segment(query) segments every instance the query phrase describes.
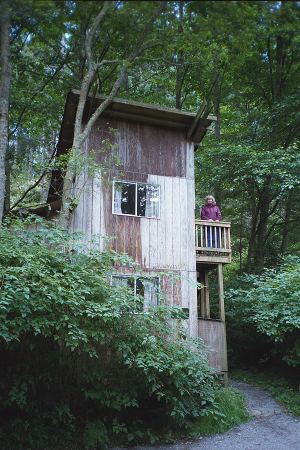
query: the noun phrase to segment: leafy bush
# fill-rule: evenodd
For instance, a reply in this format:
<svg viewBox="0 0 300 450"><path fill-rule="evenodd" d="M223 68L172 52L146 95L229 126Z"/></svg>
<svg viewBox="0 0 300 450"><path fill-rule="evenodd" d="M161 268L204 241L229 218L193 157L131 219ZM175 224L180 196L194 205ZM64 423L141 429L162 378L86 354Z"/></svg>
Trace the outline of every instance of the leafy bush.
<svg viewBox="0 0 300 450"><path fill-rule="evenodd" d="M295 367L300 365L300 304L299 300L300 282L300 257L288 257L279 268L266 270L262 276L249 275L242 280L247 285L242 289L232 289L227 292L227 308L230 324L231 334L242 338L245 346L250 344L253 339L253 347L257 349L258 355L263 347L274 355L280 356L288 365Z"/></svg>
<svg viewBox="0 0 300 450"><path fill-rule="evenodd" d="M193 419L207 414L214 400L215 384L213 375L208 366L204 352L199 343L175 339L171 318L180 318L180 312L162 305L146 313L134 314L135 298L128 288L112 287L107 274L113 270L114 264L126 261L126 257L85 248L76 237L41 221L35 226L29 223L24 226L18 221L0 229L0 268L1 272L0 311L1 366L0 371L0 409L1 419L0 438L3 448L10 449L38 448L91 449L101 448L114 443L152 441L177 429L189 427Z"/></svg>

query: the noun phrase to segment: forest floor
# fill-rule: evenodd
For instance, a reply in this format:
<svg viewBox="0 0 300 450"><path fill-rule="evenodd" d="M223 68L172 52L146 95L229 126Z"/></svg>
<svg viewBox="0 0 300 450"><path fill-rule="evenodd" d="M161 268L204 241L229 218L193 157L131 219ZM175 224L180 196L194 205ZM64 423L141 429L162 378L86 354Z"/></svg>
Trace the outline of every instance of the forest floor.
<svg viewBox="0 0 300 450"><path fill-rule="evenodd" d="M251 420L236 427L225 433L203 438L197 439L193 441L161 446L143 446L135 447L134 450L284 450L300 450L300 420L286 413L283 409L271 396L271 395L262 389L242 382L235 381L230 384L244 395L247 408L251 417Z"/></svg>

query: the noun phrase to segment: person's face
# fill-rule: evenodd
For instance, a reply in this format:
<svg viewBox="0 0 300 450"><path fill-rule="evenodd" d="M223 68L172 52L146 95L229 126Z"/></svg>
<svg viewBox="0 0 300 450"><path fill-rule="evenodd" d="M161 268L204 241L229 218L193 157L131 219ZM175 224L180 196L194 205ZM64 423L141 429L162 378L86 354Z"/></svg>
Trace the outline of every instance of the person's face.
<svg viewBox="0 0 300 450"><path fill-rule="evenodd" d="M210 205L214 204L213 203L213 199L212 198L208 198L207 200L207 204Z"/></svg>

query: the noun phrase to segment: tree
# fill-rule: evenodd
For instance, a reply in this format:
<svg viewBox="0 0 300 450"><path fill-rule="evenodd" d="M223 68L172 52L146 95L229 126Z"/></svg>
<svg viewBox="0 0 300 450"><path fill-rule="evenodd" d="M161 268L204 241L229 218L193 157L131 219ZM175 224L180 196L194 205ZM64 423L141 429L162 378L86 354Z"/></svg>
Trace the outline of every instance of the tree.
<svg viewBox="0 0 300 450"><path fill-rule="evenodd" d="M223 125L219 150L229 166L223 173L224 177L211 174L210 190L215 191L220 185L228 199L227 204L230 205L230 198L238 199L245 218L243 226L248 242L247 270L260 272L269 258L271 244L275 236L279 242L277 253L286 246L286 234L291 228L282 226L283 218L289 222L291 200L287 200L298 188L297 140L299 140L298 114L295 108L299 106L299 97L295 98L295 87L298 83L300 56L297 31L299 27L298 17L300 12L296 3L278 3L275 8L269 3L252 3L253 15L248 17L252 27L247 28L248 41L243 42L244 51L235 56L230 70L238 74L235 84L224 98L221 113L223 117ZM237 43L233 41L234 46L228 47L230 57ZM233 79L226 76L224 80L225 85ZM217 167L211 164L210 173L215 172ZM223 166L223 161L219 159L218 166ZM260 33L255 33L259 25ZM232 166L237 172L232 172ZM280 229L282 234L278 236Z"/></svg>
<svg viewBox="0 0 300 450"><path fill-rule="evenodd" d="M72 48L66 46L64 36L68 33L71 26L69 22L70 11L65 4L53 2L49 0L39 3L32 1L24 2L17 0L11 4L11 14L10 41L12 66L9 119L9 141L6 170L7 179L5 209L6 213L20 205L19 201L29 186L34 184L45 170L48 160L55 149L64 102L64 98L60 94L61 90L68 90L72 84L69 70L67 66L70 61ZM46 188L42 183L39 190L30 190L21 206L27 206L41 202L41 191ZM42 181L47 179L43 176Z"/></svg>
<svg viewBox="0 0 300 450"><path fill-rule="evenodd" d="M10 8L7 1L2 1L0 5L2 11L0 19L1 47L1 77L0 100L0 224L2 221L4 208L5 190L5 182L6 178L5 173L6 158L8 143L8 121L9 101L9 97L11 74L10 51L9 33L10 27Z"/></svg>
<svg viewBox="0 0 300 450"><path fill-rule="evenodd" d="M230 333L233 346L239 347L242 342L245 350L248 341L249 350L252 354L250 358L259 359L281 359L291 367L300 367L300 340L299 336L300 324L300 311L298 298L300 261L298 257L289 256L275 269L267 269L260 275L249 275L239 280L244 287L236 289L230 289L227 294L227 298L229 313ZM247 336L245 336L245 327L247 327ZM257 344L258 340L260 343L259 350Z"/></svg>
<svg viewBox="0 0 300 450"><path fill-rule="evenodd" d="M149 45L146 40L152 28L154 22L161 12L164 6L164 2L160 2L150 17L148 17L146 24L134 44L132 49L127 49L123 59L109 60L99 58L95 59L92 48L93 42L100 26L105 19L110 9L114 2L105 1L95 18L90 28L86 33L83 50L86 61L86 67L79 94L79 97L74 126L74 134L71 152L71 160L75 160L82 151L82 147L96 121L110 104L124 82L129 68L134 62L145 50ZM85 125L83 125L83 114L88 95L92 87L96 72L100 70L105 64L117 64L118 68L118 72L115 80L106 99L98 106ZM61 219L61 224L66 227L69 221L71 212L70 205L72 201L71 192L71 188L75 175L72 165L69 165L64 178L64 184L62 200Z"/></svg>

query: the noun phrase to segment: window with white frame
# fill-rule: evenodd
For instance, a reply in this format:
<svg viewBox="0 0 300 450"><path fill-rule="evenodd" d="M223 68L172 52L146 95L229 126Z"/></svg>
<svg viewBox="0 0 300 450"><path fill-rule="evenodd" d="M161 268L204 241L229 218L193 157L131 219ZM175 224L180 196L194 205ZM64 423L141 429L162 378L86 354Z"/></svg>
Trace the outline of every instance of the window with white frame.
<svg viewBox="0 0 300 450"><path fill-rule="evenodd" d="M141 277L130 275L122 275L116 274L111 276L112 286L120 287L124 286L128 287L132 289L136 299L135 306L135 312L147 311L150 308L152 308L158 305L159 283L159 277Z"/></svg>
<svg viewBox="0 0 300 450"><path fill-rule="evenodd" d="M113 186L113 214L129 215L133 216L151 218L159 218L160 198L160 190L159 186L150 184L124 181L114 181Z"/></svg>

